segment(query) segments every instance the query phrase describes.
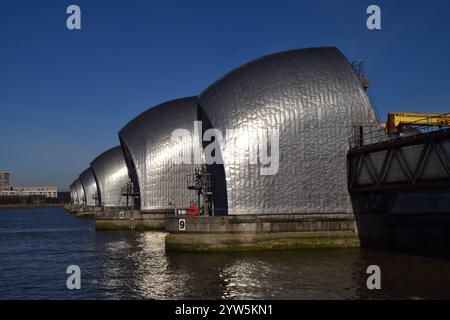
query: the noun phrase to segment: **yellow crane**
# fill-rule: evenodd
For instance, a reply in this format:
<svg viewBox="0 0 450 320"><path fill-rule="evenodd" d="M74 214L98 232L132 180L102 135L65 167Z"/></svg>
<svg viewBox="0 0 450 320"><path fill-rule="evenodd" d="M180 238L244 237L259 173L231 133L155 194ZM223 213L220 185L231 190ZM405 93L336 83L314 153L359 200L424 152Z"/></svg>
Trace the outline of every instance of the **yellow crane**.
<svg viewBox="0 0 450 320"><path fill-rule="evenodd" d="M408 125L429 126L450 127L450 114L421 113L392 112L389 112L386 124L386 130L388 134L394 133L396 128L402 125Z"/></svg>

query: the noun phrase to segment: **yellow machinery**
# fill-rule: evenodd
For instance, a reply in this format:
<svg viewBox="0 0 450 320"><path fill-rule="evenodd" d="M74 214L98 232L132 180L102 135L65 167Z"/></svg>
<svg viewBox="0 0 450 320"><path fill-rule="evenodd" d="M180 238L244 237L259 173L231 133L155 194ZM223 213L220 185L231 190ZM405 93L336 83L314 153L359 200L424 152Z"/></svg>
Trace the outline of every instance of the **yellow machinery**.
<svg viewBox="0 0 450 320"><path fill-rule="evenodd" d="M386 131L390 134L395 132L396 128L402 125L434 126L445 127L450 126L450 114L409 113L393 112L389 112L387 121L386 126Z"/></svg>

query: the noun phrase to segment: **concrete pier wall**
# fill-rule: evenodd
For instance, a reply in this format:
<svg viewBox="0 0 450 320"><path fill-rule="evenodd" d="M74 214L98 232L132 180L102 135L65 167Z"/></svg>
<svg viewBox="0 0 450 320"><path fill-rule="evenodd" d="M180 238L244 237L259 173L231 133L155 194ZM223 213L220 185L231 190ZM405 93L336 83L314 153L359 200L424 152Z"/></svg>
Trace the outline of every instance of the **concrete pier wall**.
<svg viewBox="0 0 450 320"><path fill-rule="evenodd" d="M96 220L96 229L99 230L164 230L166 214L150 213L141 212L137 210L106 210L97 212L95 216Z"/></svg>
<svg viewBox="0 0 450 320"><path fill-rule="evenodd" d="M303 232L326 231L355 231L356 227L354 215L350 214L300 214L296 215L252 215L207 217L169 216L166 222L166 231L172 233L248 233L271 232ZM179 231L179 219L185 219L186 223L186 231Z"/></svg>
<svg viewBox="0 0 450 320"><path fill-rule="evenodd" d="M196 251L236 251L286 249L314 248L359 247L355 217L351 214L315 214L253 215L202 217L192 217L181 215L176 216L168 212L145 212L137 210L128 210L114 209L102 210L98 207L93 208L72 206L67 210L76 213L78 217L86 217L91 214L95 219L96 230L164 230L169 233L166 237L166 250ZM180 228L180 221L183 221L184 228Z"/></svg>
<svg viewBox="0 0 450 320"><path fill-rule="evenodd" d="M328 214L322 215L300 214L298 215L262 215L206 217L171 216L166 218L166 225L165 230L169 233L166 238L166 250L195 251L239 251L277 249L320 248L347 247L359 247L359 242L356 230L356 223L353 215L347 214Z"/></svg>
<svg viewBox="0 0 450 320"><path fill-rule="evenodd" d="M77 217L82 218L95 218L95 216L96 212L101 211L101 207L85 206L76 205L72 204L71 204L64 206L65 210L76 215Z"/></svg>

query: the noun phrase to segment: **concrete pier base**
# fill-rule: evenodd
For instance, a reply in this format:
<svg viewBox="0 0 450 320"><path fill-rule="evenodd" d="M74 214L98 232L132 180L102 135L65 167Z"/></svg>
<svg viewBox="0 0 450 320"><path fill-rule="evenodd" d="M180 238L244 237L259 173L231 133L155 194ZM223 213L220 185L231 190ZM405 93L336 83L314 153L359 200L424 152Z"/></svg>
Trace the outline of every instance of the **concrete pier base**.
<svg viewBox="0 0 450 320"><path fill-rule="evenodd" d="M75 215L79 218L95 218L95 212L93 211L78 211L80 212L76 212Z"/></svg>
<svg viewBox="0 0 450 320"><path fill-rule="evenodd" d="M79 211L80 209L80 207L76 205L72 204L68 204L64 206L64 209L67 211L71 213L75 213Z"/></svg>
<svg viewBox="0 0 450 320"><path fill-rule="evenodd" d="M106 210L100 211L95 213L96 225L96 230L164 230L166 214L150 213L141 212L137 210L124 210L117 209L113 210Z"/></svg>
<svg viewBox="0 0 450 320"><path fill-rule="evenodd" d="M359 241L354 232L348 231L336 231L332 232L288 232L245 234L168 234L166 237L166 250L173 251L246 251L269 250L304 249L335 248L346 248L359 247Z"/></svg>
<svg viewBox="0 0 450 320"><path fill-rule="evenodd" d="M179 251L238 251L261 250L290 249L334 248L348 248L360 246L354 216L345 214L294 214L292 215L251 215L216 217L195 217L177 216L167 217L165 230L169 233L166 238L166 250Z"/></svg>
<svg viewBox="0 0 450 320"><path fill-rule="evenodd" d="M76 215L77 217L82 218L95 218L96 211L97 212L101 210L101 208L100 207L96 207L80 206L71 204L64 206L65 210Z"/></svg>

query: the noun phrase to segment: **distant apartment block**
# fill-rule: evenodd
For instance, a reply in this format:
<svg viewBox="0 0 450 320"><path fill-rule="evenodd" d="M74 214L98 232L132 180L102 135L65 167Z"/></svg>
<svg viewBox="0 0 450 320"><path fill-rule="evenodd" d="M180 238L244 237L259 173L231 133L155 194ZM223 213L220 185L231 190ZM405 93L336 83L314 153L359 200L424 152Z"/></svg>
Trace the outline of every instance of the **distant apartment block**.
<svg viewBox="0 0 450 320"><path fill-rule="evenodd" d="M51 198L57 198L58 192L56 187L41 186L35 187L11 187L11 172L0 172L0 196L41 196Z"/></svg>
<svg viewBox="0 0 450 320"><path fill-rule="evenodd" d="M11 176L10 172L0 172L0 191L7 190L11 189L10 188Z"/></svg>

